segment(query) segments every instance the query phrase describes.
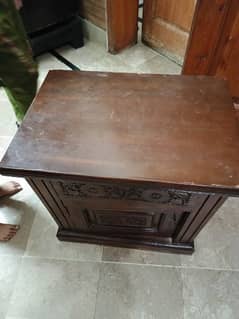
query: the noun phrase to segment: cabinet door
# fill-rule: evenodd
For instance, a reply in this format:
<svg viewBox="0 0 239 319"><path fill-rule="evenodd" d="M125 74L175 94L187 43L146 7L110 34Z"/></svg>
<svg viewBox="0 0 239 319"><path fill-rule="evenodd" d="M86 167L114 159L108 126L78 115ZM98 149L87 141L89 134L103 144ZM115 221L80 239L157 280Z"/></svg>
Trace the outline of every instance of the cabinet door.
<svg viewBox="0 0 239 319"><path fill-rule="evenodd" d="M51 187L58 198L58 202L62 203L70 219L71 228L75 230L91 232L98 232L115 234L120 233L155 235L162 237L172 238L175 234L189 218L191 219L193 215L206 199L207 195L188 192L152 186L121 183L114 183L78 181L50 181L48 186L49 190Z"/></svg>
<svg viewBox="0 0 239 319"><path fill-rule="evenodd" d="M86 204L77 205L76 203L70 206L70 211L74 211L74 215L72 218L74 219L75 229L84 231L95 232L101 232L114 234L119 233L141 234L156 235L162 237L172 237L180 223L185 220L189 213L175 210L163 209L147 210L146 208L143 210L136 210L138 209L130 210L129 208L123 207L116 209L109 209L107 205L105 209L96 209ZM80 207L83 205L85 208ZM82 218L84 221L82 224Z"/></svg>

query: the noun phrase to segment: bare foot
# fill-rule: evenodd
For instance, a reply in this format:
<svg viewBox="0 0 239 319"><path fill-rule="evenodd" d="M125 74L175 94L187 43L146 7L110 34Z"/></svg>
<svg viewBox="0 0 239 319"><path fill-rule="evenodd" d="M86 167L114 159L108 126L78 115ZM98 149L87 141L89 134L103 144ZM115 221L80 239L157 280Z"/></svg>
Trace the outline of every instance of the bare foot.
<svg viewBox="0 0 239 319"><path fill-rule="evenodd" d="M17 225L1 224L0 222L0 241L8 241L14 237L19 228L19 226Z"/></svg>
<svg viewBox="0 0 239 319"><path fill-rule="evenodd" d="M14 195L22 190L22 188L19 183L12 181L10 181L0 186L0 198L5 197L9 197Z"/></svg>

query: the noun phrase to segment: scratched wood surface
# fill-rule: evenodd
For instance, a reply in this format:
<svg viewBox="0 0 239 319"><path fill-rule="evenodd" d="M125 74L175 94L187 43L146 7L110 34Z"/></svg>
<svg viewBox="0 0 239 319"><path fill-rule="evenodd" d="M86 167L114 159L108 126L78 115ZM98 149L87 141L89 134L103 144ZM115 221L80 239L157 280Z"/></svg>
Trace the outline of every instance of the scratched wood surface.
<svg viewBox="0 0 239 319"><path fill-rule="evenodd" d="M239 191L239 129L235 111L225 81L210 77L198 76L172 76L100 73L90 72L51 71L48 76L32 106L11 144L1 164L1 172L22 176L29 174L55 174L121 179L146 181L177 184L206 186L213 190L219 189Z"/></svg>

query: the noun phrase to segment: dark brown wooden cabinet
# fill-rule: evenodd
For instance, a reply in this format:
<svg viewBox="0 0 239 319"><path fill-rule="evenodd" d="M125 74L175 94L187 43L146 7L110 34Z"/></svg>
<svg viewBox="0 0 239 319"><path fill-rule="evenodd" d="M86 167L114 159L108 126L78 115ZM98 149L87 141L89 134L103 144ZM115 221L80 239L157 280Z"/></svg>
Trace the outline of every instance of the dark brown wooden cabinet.
<svg viewBox="0 0 239 319"><path fill-rule="evenodd" d="M188 252L193 252L193 240L204 220L213 214L216 206L221 205L226 197L213 194L198 193L165 188L143 184L138 185L126 183L112 183L100 181L72 180L64 180L41 178L28 178L27 180L45 204L58 224L59 225L58 238L63 240L84 241L105 244L112 244L130 247L157 248L155 249Z"/></svg>
<svg viewBox="0 0 239 319"><path fill-rule="evenodd" d="M57 235L60 240L76 241L184 253L192 253L194 249L194 238L229 195L239 195L239 132L237 118L225 82L207 77L143 75L88 72L52 71L48 76L17 134L13 140L1 164L1 172L5 175L24 176L46 206L59 227Z"/></svg>

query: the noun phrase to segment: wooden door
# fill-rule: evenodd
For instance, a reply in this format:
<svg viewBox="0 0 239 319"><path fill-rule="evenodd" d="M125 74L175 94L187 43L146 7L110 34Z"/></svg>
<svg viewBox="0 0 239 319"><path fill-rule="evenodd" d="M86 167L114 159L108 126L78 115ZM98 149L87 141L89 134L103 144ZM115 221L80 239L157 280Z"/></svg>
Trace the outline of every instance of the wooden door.
<svg viewBox="0 0 239 319"><path fill-rule="evenodd" d="M88 20L92 23L106 31L107 43L108 47L107 48L109 52L115 54L128 47L135 44L137 41L137 29L138 7L138 0L78 0L80 9L80 15L84 18Z"/></svg>
<svg viewBox="0 0 239 319"><path fill-rule="evenodd" d="M164 53L182 64L184 58L188 40L195 8L196 0L144 0L143 30L142 35L142 41L146 44Z"/></svg>
<svg viewBox="0 0 239 319"><path fill-rule="evenodd" d="M228 80L232 97L234 97L237 101L239 98L239 0L198 0L196 9L190 38L184 64L183 74L194 75L214 75Z"/></svg>
<svg viewBox="0 0 239 319"><path fill-rule="evenodd" d="M108 49L110 53L114 54L130 46L135 44L137 41L137 29L138 7L138 0L106 0L107 22Z"/></svg>

